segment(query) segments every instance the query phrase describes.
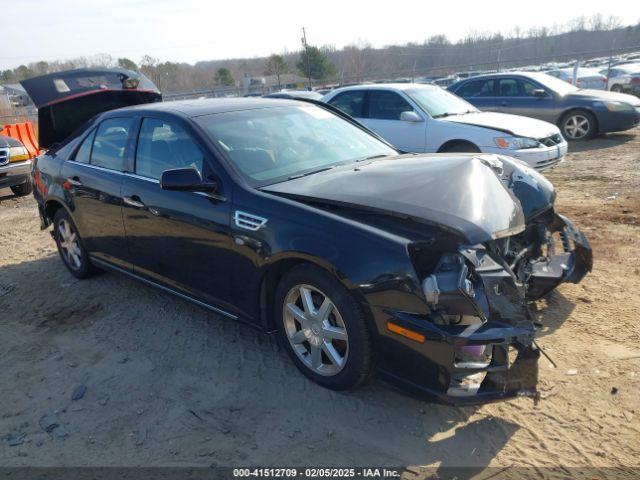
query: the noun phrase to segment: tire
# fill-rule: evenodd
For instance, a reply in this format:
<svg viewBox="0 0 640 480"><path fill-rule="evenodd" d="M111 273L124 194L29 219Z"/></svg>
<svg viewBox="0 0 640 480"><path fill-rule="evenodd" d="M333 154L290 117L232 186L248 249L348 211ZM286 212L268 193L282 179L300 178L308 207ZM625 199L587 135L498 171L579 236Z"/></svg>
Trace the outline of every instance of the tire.
<svg viewBox="0 0 640 480"><path fill-rule="evenodd" d="M590 139L596 134L596 119L591 113L583 110L574 110L564 115L561 120L559 126L565 138L572 141L581 141Z"/></svg>
<svg viewBox="0 0 640 480"><path fill-rule="evenodd" d="M467 142L456 142L447 144L442 147L437 151L440 153L481 153L480 149L475 145L471 143Z"/></svg>
<svg viewBox="0 0 640 480"><path fill-rule="evenodd" d="M280 339L295 365L307 377L321 386L334 390L343 390L355 388L365 382L370 376L373 369L373 350L370 330L361 307L354 297L333 277L324 270L309 264L296 266L284 275L276 290L274 306L274 314ZM314 313L310 315L302 298L310 298ZM292 305L298 309L294 312L291 307Z"/></svg>
<svg viewBox="0 0 640 480"><path fill-rule="evenodd" d="M621 91L622 93L622 87L620 85L616 84L611 87L611 91L620 93Z"/></svg>
<svg viewBox="0 0 640 480"><path fill-rule="evenodd" d="M25 183L17 185L10 187L14 195L19 197L26 196L32 193L33 189L33 185L30 179L25 182Z"/></svg>
<svg viewBox="0 0 640 480"><path fill-rule="evenodd" d="M99 271L92 265L76 226L68 212L63 208L59 208L54 217L54 237L60 257L64 264L71 274L77 278L82 279L89 278Z"/></svg>

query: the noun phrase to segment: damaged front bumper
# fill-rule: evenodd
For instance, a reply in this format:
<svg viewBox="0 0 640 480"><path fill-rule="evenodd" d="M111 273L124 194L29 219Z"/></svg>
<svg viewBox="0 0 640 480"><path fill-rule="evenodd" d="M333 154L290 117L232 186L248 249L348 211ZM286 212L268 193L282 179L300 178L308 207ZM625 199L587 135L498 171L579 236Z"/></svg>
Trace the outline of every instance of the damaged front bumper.
<svg viewBox="0 0 640 480"><path fill-rule="evenodd" d="M449 325L437 325L420 317L405 313L379 310L377 318L386 317L387 321L423 336L424 341L415 341L398 335L394 337L383 335L381 339L381 348L384 356L379 370L383 378L417 396L432 399L449 404L479 404L522 396L535 397L538 374L538 360L540 352L533 343L534 329L532 322L526 322L526 326L516 326L494 321L465 326Z"/></svg>
<svg viewBox="0 0 640 480"><path fill-rule="evenodd" d="M438 261L427 269L420 269L421 259L429 257L414 253L413 261L424 274L419 276L428 313L411 313L390 307L369 305L377 326L380 354L378 369L385 378L418 396L425 396L448 404L477 404L521 396L537 397L538 361L541 354L535 343L535 319L530 312L529 303L552 290L563 282L579 283L593 267L593 255L588 240L568 219L550 209L537 216L524 231L514 236L471 246L461 246L458 252L438 253Z"/></svg>
<svg viewBox="0 0 640 480"><path fill-rule="evenodd" d="M552 251L546 256L530 262L527 283L527 299L532 300L539 299L550 292L562 282L579 283L593 267L593 254L592 249L586 237L573 224L569 219L559 214L554 214L553 220L546 228L550 234L558 233L560 238L563 251L558 253Z"/></svg>

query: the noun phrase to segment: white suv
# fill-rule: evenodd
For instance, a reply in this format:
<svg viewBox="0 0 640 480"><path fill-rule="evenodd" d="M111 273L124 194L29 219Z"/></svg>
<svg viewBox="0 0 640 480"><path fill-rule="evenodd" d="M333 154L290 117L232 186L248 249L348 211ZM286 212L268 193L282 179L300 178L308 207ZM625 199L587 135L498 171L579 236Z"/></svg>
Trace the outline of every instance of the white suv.
<svg viewBox="0 0 640 480"><path fill-rule="evenodd" d="M323 101L338 108L359 121L401 150L409 152L481 152L508 155L518 158L540 171L549 168L562 161L567 151L567 143L556 126L550 123L522 116L492 112L481 112L468 102L437 86L407 83L403 84L375 84L346 87L335 90L323 97Z"/></svg>

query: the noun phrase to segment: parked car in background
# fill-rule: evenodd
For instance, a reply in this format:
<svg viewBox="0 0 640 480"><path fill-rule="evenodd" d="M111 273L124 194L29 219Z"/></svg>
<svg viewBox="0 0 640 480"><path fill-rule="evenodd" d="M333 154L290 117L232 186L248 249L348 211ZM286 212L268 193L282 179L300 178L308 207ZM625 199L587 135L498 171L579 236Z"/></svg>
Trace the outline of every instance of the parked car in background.
<svg viewBox="0 0 640 480"><path fill-rule="evenodd" d="M606 76L593 69L581 67L577 69L577 77L575 85L579 88L587 89L606 90ZM547 71L545 73L573 85L574 83L574 68L564 68Z"/></svg>
<svg viewBox="0 0 640 480"><path fill-rule="evenodd" d="M504 154L519 158L538 170L547 169L562 160L567 151L567 144L555 125L521 116L482 112L469 103L437 86L420 84L379 84L348 87L334 90L324 97L324 101L338 108L359 121L400 149L407 152L479 152Z"/></svg>
<svg viewBox="0 0 640 480"><path fill-rule="evenodd" d="M412 391L452 403L471 403L536 394L538 351L534 341L535 325L527 303L548 293L562 282L579 282L592 269L592 252L587 240L569 220L554 211L554 187L541 175L511 157L453 154L445 156L403 155L348 116L327 105L280 99L213 99L139 105L109 111L113 105L153 102L160 93L113 85L108 92L98 88L70 97L62 94L45 114L59 121L47 123L46 139L61 139L35 161L34 176L40 178L35 193L43 229L51 225L62 264L77 278L87 278L99 268L120 272L228 317L278 334L291 359L304 375L326 388L340 390L360 386L375 371ZM54 85L68 84L63 71L31 82L30 93L53 101ZM68 135L69 123L84 125Z"/></svg>
<svg viewBox="0 0 640 480"><path fill-rule="evenodd" d="M2 130L0 127L0 188L11 188L12 192L17 196L26 196L32 192L31 172L32 168L32 161L26 147L18 140L1 134Z"/></svg>
<svg viewBox="0 0 640 480"><path fill-rule="evenodd" d="M606 76L608 75L608 89L615 92L623 92L635 94L636 96L640 96L640 63L629 63L601 70L600 73Z"/></svg>
<svg viewBox="0 0 640 480"><path fill-rule="evenodd" d="M284 90L279 92L275 92L263 95L263 98L270 98L293 99L304 99L319 100L324 96L320 93L315 91L303 90Z"/></svg>
<svg viewBox="0 0 640 480"><path fill-rule="evenodd" d="M640 124L640 99L631 95L612 92L581 89L544 73L530 72L512 72L487 75L459 82L448 89L483 110L517 114L532 117L558 125L564 137L571 140L583 140L591 138L594 134L628 130Z"/></svg>
<svg viewBox="0 0 640 480"><path fill-rule="evenodd" d="M446 87L458 81L459 81L459 77L455 75L451 75L447 76L433 79L431 83L442 87Z"/></svg>

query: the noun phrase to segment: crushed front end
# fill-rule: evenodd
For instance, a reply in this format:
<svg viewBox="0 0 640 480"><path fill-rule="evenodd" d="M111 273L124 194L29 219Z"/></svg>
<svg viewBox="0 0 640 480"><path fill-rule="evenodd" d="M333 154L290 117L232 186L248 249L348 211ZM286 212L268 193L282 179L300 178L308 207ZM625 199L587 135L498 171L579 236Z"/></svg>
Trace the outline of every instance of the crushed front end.
<svg viewBox="0 0 640 480"><path fill-rule="evenodd" d="M535 396L536 390L539 352L534 343L535 326L524 296L524 288L496 254L483 246L480 245L441 255L435 266L424 264L417 268L419 274L429 269L429 274L421 275L423 292L429 312L426 316L384 308L373 308L379 327L382 322L388 332L381 336L381 347L384 353L382 372L387 379L398 382L416 394L425 394L446 403L464 404L483 403L518 396ZM418 262L429 256L427 246L413 245L412 256Z"/></svg>
<svg viewBox="0 0 640 480"><path fill-rule="evenodd" d="M418 314L382 307L374 308L378 330L386 329L381 338L384 359L381 370L385 377L418 394L426 394L447 403L462 404L480 403L519 396L536 396L540 352L535 345L535 319L530 312L529 303L547 294L563 282L579 283L593 267L592 251L587 239L567 218L556 213L553 206L555 193L550 183L536 172L507 162L499 163L500 169L496 172L521 205L525 221L517 230L501 233L474 245L459 244L454 251L442 252L443 242L413 242L408 251L420 282L428 314Z"/></svg>

